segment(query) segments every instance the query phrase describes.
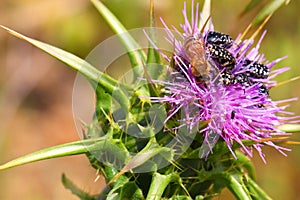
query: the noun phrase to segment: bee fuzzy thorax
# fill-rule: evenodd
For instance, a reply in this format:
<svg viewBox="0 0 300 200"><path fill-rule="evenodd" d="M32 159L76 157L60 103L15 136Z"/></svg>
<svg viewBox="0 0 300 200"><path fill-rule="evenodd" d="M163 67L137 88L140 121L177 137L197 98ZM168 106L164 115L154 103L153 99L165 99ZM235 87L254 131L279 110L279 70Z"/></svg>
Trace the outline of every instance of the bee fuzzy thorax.
<svg viewBox="0 0 300 200"><path fill-rule="evenodd" d="M204 34L200 33L192 35L185 36L182 42L181 50L175 55L181 58L182 62L181 63L173 64L173 68L182 72L183 67L178 67L184 62L186 73L188 70L198 84L206 86L214 79L214 84L222 84L223 86L232 85L240 85L244 87L249 87L256 84L260 85L258 92L267 96L269 95L268 87L263 82L263 80L268 78L270 71L266 65L252 60L246 59L241 61L240 58L236 58L234 52L237 47L234 43L232 37L224 33L213 31L208 31Z"/></svg>
<svg viewBox="0 0 300 200"><path fill-rule="evenodd" d="M204 46L204 42L202 38L196 38L192 36L188 37L187 37L184 42L183 47L185 54L189 62L191 69L192 74L196 77L198 78L202 76L203 75L207 75L209 72L209 66L206 58L206 54Z"/></svg>

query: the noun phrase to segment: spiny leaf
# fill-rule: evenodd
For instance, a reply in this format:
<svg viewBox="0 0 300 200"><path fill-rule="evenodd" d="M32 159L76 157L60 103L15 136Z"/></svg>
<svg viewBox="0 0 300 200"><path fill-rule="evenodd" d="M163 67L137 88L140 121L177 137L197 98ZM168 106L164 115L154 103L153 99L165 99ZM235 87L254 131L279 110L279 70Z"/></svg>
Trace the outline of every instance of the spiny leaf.
<svg viewBox="0 0 300 200"><path fill-rule="evenodd" d="M105 165L112 166L118 169L119 169L124 166L124 163L127 163L130 158L130 154L126 148L124 143L121 141L117 139L108 139L107 136L103 136L103 140L102 140L98 142L94 144L96 145L91 145L86 147L91 155L92 156L100 162L104 164Z"/></svg>
<svg viewBox="0 0 300 200"><path fill-rule="evenodd" d="M0 170L2 170L22 165L38 161L43 160L61 157L82 154L89 152L87 147L92 146L97 144L97 142L101 139L97 138L99 139L91 139L80 141L73 142L55 146L37 151L26 155L15 159L4 164L0 166Z"/></svg>
<svg viewBox="0 0 300 200"><path fill-rule="evenodd" d="M250 11L264 1L260 0L253 0L251 1L250 1L240 15L240 17L241 17L247 13L247 12L251 12Z"/></svg>
<svg viewBox="0 0 300 200"><path fill-rule="evenodd" d="M299 132L300 132L300 124L285 124L278 127L281 131L292 133Z"/></svg>
<svg viewBox="0 0 300 200"><path fill-rule="evenodd" d="M159 96L159 93L155 85L156 84L153 84L152 80L159 80L161 76L164 76L163 69L164 69L162 65L161 64L160 58L160 54L156 49L158 45L157 42L157 38L156 25L154 11L154 0L150 0L150 24L149 33L145 33L150 41L149 40L148 44L147 65L142 67L144 67L144 73L148 83L149 83L149 91L151 96Z"/></svg>
<svg viewBox="0 0 300 200"><path fill-rule="evenodd" d="M145 53L143 52L137 43L128 32L126 29L116 17L101 1L97 0L91 0L91 1L113 30L118 36L126 49L128 51L128 55L135 73L136 77L142 77L143 72L139 69L143 69L135 66L142 66L143 63L146 59Z"/></svg>
<svg viewBox="0 0 300 200"><path fill-rule="evenodd" d="M62 182L65 188L70 190L72 193L73 194L80 198L82 200L96 200L96 196L92 196L78 188L74 183L65 176L65 174L62 174Z"/></svg>
<svg viewBox="0 0 300 200"><path fill-rule="evenodd" d="M154 0L150 0L150 28L151 26L149 33L149 37L156 45L157 41L157 37L155 29L156 21L155 23L154 6ZM160 55L158 51L153 47L149 41L148 53L147 58L147 63L160 63Z"/></svg>
<svg viewBox="0 0 300 200"><path fill-rule="evenodd" d="M129 161L123 168L109 183L109 184L114 181L120 176L127 172L128 171L133 169L142 165L148 161L152 158L157 155L162 155L162 157L168 157L167 160L171 162L171 156L170 158L171 152L171 150L165 147L161 147L151 141L146 145L147 146L143 149L137 154L129 160Z"/></svg>
<svg viewBox="0 0 300 200"><path fill-rule="evenodd" d="M265 20L265 18L273 13L284 4L286 3L287 5L288 1L284 0L273 0L265 6L257 15L253 21L252 23L254 26L259 24Z"/></svg>
<svg viewBox="0 0 300 200"><path fill-rule="evenodd" d="M129 182L125 184L121 187L120 195L120 199L144 199L144 197L142 191L137 185L135 182Z"/></svg>
<svg viewBox="0 0 300 200"><path fill-rule="evenodd" d="M17 37L30 43L40 49L51 55L66 64L74 70L77 71L87 78L91 83L94 88L95 88L99 85L103 87L106 91L111 92L114 90L114 87L117 83L118 82L109 76L99 71L90 64L84 60L68 52L53 46L34 39L25 36L19 33L4 26L0 26L11 34Z"/></svg>
<svg viewBox="0 0 300 200"><path fill-rule="evenodd" d="M211 14L211 0L205 0L203 5L202 12L202 19L206 20L210 18ZM202 28L204 25L205 24L200 24L202 20L199 21L199 28L202 29Z"/></svg>
<svg viewBox="0 0 300 200"><path fill-rule="evenodd" d="M162 195L166 188L174 178L175 174L171 174L173 173L167 175L163 175L158 173L154 173L152 176L152 179L148 194L146 199L149 200L157 200L161 199Z"/></svg>

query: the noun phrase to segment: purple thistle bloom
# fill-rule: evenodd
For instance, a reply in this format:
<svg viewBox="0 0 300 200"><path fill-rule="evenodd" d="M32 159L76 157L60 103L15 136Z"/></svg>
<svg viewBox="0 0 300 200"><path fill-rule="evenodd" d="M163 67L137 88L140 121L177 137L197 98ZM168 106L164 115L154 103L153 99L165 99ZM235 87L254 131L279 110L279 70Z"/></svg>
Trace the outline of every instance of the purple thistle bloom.
<svg viewBox="0 0 300 200"><path fill-rule="evenodd" d="M266 139L275 136L285 136L290 134L280 131L277 127L287 122L292 123L297 117L285 117L293 114L283 111L288 105L281 105L296 99L290 99L282 101L272 101L268 94L268 90L277 84L272 78L289 69L286 68L269 72L272 67L284 58L281 58L269 63L263 64L265 61L264 55L259 53L259 48L266 31L262 35L255 47L252 47L254 42L249 40L240 41L240 36L225 48L215 46L208 44L206 36L208 32L214 31L213 23L210 19L204 19L199 11L199 5L197 2L195 10L193 1L192 6L191 22L189 21L185 2L183 12L184 22L181 26L183 33L173 27L174 31L171 31L165 23L161 20L168 36L167 40L174 46L175 51L171 58L160 51L163 57L169 62L174 62L171 68L171 80L161 81L155 81L164 85L164 97L151 97L152 102L162 102L169 105L168 116L165 122L172 119L181 109L184 109L185 116L181 121L180 127L174 127L175 130L183 126L187 126L191 130L203 123L207 123L206 127L198 130L199 134L203 134L204 138L204 144L209 148L202 152L207 156L211 152L213 147L220 138L225 141L229 149L236 158L236 156L232 148L234 141L242 146L241 150L247 155L251 157L253 148L257 150L265 163L264 155L261 148L264 145L272 146L284 155L283 150L288 151L290 150L277 145L271 140ZM199 81L193 72L193 63L191 58L188 54L185 42L191 37L203 42L204 55L212 75L209 80L204 83ZM234 66L229 70L221 62L217 62L213 58L209 45L224 52L233 56ZM220 80L220 75L229 71L229 83L223 84ZM250 146L244 145L243 140L249 140L255 143ZM203 26L207 20L208 22L204 28L198 26L199 23ZM181 39L175 39L174 30L177 35Z"/></svg>

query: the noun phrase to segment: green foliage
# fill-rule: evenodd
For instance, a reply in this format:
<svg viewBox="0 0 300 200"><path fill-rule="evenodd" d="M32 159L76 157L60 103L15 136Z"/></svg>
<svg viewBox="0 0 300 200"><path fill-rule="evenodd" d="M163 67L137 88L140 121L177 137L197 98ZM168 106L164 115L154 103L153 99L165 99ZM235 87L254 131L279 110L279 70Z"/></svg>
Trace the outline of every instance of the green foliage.
<svg viewBox="0 0 300 200"><path fill-rule="evenodd" d="M261 23L266 17L272 14L285 3L289 3L288 2L287 0L275 0L277 1L272 1L269 3L261 10L253 21L253 25L257 25Z"/></svg>
<svg viewBox="0 0 300 200"><path fill-rule="evenodd" d="M90 82L93 87L95 87L99 85L105 90L111 92L113 91L114 87L117 83L118 82L109 76L99 71L87 62L84 60L70 53L58 48L53 46L36 40L25 36L4 26L0 26L11 34L21 39L26 41L40 49L44 51L50 55L65 63L66 64L71 68L76 71L80 73Z"/></svg>
<svg viewBox="0 0 300 200"><path fill-rule="evenodd" d="M167 73L162 68L158 51L150 43L147 54L142 50L120 22L100 1L91 0L99 12L105 19L119 37L126 48L136 77L138 77L148 81L136 83L119 83L109 76L95 69L92 65L68 52L36 40L29 38L3 26L8 32L32 44L65 63L71 68L85 76L93 86L96 96L96 103L93 123L85 127L84 140L61 145L35 152L9 162L0 166L0 170L28 163L46 159L79 154L86 154L92 166L104 176L108 184L100 194L91 196L80 190L68 179L63 174L62 179L63 185L82 200L107 199L146 199L150 200L167 199L173 200L198 199L210 199L220 193L222 189L227 187L238 199L271 199L258 186L254 181L255 177L251 161L241 153L236 152L238 159L234 158L224 142L219 142L213 149L213 155L207 158L199 159L199 152L204 138L194 137L188 132L177 139L174 131L166 129L180 125L176 116L163 127L167 111L159 104L153 104L146 98L140 97L160 96L162 86L149 80L164 77ZM286 1L271 1L258 15L253 24L261 23L265 17L271 14ZM151 1L150 14L150 26L155 26L153 1ZM210 17L210 1L206 0L204 4L204 16ZM261 2L253 0L248 5L244 12L246 13ZM156 43L156 33L151 29L149 36ZM190 145L186 147L184 142L192 139ZM233 150L239 149L240 144L234 144ZM138 133L138 137L127 133L131 132ZM245 145L252 145L251 141L245 141ZM182 155L178 155L179 150L184 150Z"/></svg>
<svg viewBox="0 0 300 200"><path fill-rule="evenodd" d="M300 125L298 124L285 124L281 126L280 125L279 129L285 132L296 133L296 132L300 132Z"/></svg>
<svg viewBox="0 0 300 200"><path fill-rule="evenodd" d="M278 9L283 5L286 4L286 5L291 1L289 0L271 0L267 2L269 3L265 3L265 1L261 0L251 0L245 8L241 15L242 16L247 13L254 9L256 7L260 5L264 5L255 18L252 23L254 26L257 25L261 24L265 19L267 16L271 15Z"/></svg>
<svg viewBox="0 0 300 200"><path fill-rule="evenodd" d="M62 178L62 182L66 189L69 189L72 193L78 197L83 200L96 200L96 196L92 196L78 188L63 174L61 180Z"/></svg>
<svg viewBox="0 0 300 200"><path fill-rule="evenodd" d="M141 49L137 43L127 31L127 30L115 16L110 11L108 8L106 8L102 2L97 0L91 0L91 1L110 26L119 37L127 51L131 62L131 64L134 70L136 77L141 77L143 73L142 71L138 71L137 69L142 69L140 68L136 68L134 67L142 66L144 61L146 60L146 58L145 54Z"/></svg>
<svg viewBox="0 0 300 200"><path fill-rule="evenodd" d="M95 149L94 145L98 146L98 142L104 139L105 138L95 138L97 139L92 139L88 140L78 141L55 146L31 153L13 160L4 164L0 166L0 170L6 169L17 166L27 164L33 162L54 158L67 156L74 155L83 154L88 152L88 148Z"/></svg>

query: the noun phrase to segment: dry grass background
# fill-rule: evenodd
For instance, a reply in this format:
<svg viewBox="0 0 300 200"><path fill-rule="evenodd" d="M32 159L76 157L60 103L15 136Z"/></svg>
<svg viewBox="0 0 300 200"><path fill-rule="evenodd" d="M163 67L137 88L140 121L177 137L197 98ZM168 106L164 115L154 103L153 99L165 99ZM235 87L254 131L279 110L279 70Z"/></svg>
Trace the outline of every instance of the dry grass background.
<svg viewBox="0 0 300 200"><path fill-rule="evenodd" d="M76 73L46 54L24 42L12 37L0 29L0 155L1 163L33 151L79 139L73 120L72 111L72 95L73 83ZM114 35L88 0L2 0L0 4L0 23L27 35L49 43L69 51L84 58L92 48L109 36ZM98 180L95 184L96 172L90 166L87 159L83 156L73 156L34 163L0 172L0 199L12 200L19 199L29 200L78 199L65 189L59 180L63 172L80 187L89 192L98 193L103 185L103 180ZM300 21L298 15L300 4L298 0L292 0L290 5L282 8L275 14L267 25L268 33L261 50L269 60L289 54L289 59L280 63L280 66L291 66L293 70L278 78L283 80L300 75L299 55L300 45ZM300 177L300 146L294 146L292 151L287 158L273 150L266 148L267 164L265 166L256 154L254 159L259 183L274 199L300 199L299 183ZM238 21L236 17L248 1L230 0L214 0L213 5L213 16L216 29L229 33L234 36L245 28L254 12ZM129 29L142 27L148 25L148 1L142 0L103 0ZM156 0L156 6L157 16L161 16L170 24L178 24L181 20L182 0L178 1L169 0L161 1ZM271 95L276 99L300 96L299 88L300 82L297 81L275 89ZM300 102L292 104L291 110L299 114ZM223 197L216 199L233 199L226 191ZM300 141L299 135L295 134L293 138Z"/></svg>

